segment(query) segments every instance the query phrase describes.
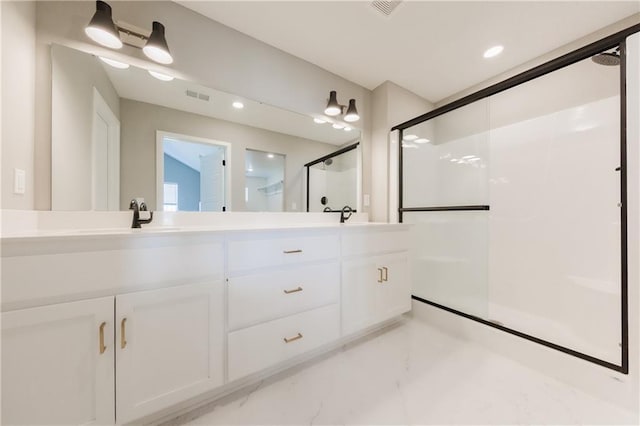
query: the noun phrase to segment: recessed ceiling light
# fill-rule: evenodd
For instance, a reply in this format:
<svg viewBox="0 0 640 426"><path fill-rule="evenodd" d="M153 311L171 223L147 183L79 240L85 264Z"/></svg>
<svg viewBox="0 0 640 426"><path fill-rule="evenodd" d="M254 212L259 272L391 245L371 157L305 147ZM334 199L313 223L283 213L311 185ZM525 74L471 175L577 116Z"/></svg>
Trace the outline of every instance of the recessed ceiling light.
<svg viewBox="0 0 640 426"><path fill-rule="evenodd" d="M343 129L345 126L339 123L335 123L331 126L335 129Z"/></svg>
<svg viewBox="0 0 640 426"><path fill-rule="evenodd" d="M155 71L151 70L148 70L149 74L158 79L162 81L170 81L174 79L174 77L172 76Z"/></svg>
<svg viewBox="0 0 640 426"><path fill-rule="evenodd" d="M115 68L120 69L126 69L130 67L130 65L126 63L111 59L100 56L99 55L99 59L103 62Z"/></svg>
<svg viewBox="0 0 640 426"><path fill-rule="evenodd" d="M326 121L320 118L313 118L314 122L318 124L322 124L326 123Z"/></svg>
<svg viewBox="0 0 640 426"><path fill-rule="evenodd" d="M270 153L266 155L268 156L267 157L271 159L274 158L274 154Z"/></svg>
<svg viewBox="0 0 640 426"><path fill-rule="evenodd" d="M232 103L232 106L237 109L241 109L244 108L244 104L242 102L236 101Z"/></svg>
<svg viewBox="0 0 640 426"><path fill-rule="evenodd" d="M483 54L484 58L490 58L494 57L498 55L503 51L504 47L501 45L496 45L486 50Z"/></svg>
<svg viewBox="0 0 640 426"><path fill-rule="evenodd" d="M345 126L344 131L349 132L352 130L351 127L346 127Z"/></svg>
<svg viewBox="0 0 640 426"><path fill-rule="evenodd" d="M249 172L253 172L253 168L250 167L245 171Z"/></svg>
<svg viewBox="0 0 640 426"><path fill-rule="evenodd" d="M404 136L403 135L403 140L410 141L412 141L418 139L418 136L417 136L413 134L409 134Z"/></svg>
<svg viewBox="0 0 640 426"><path fill-rule="evenodd" d="M415 143L422 144L430 142L430 140L425 138L419 138L414 140Z"/></svg>

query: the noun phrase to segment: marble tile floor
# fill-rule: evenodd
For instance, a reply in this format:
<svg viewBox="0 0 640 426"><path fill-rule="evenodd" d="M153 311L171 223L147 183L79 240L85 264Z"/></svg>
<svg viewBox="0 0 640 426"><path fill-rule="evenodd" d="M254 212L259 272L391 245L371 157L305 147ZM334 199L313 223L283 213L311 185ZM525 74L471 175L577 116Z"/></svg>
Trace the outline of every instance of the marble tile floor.
<svg viewBox="0 0 640 426"><path fill-rule="evenodd" d="M295 368L277 375L170 421L165 425L396 425L419 424L442 425L510 425L549 424L560 425L594 424L607 425L638 424L637 415L587 394L474 344L456 339L439 331L418 319L408 318L397 325Z"/></svg>

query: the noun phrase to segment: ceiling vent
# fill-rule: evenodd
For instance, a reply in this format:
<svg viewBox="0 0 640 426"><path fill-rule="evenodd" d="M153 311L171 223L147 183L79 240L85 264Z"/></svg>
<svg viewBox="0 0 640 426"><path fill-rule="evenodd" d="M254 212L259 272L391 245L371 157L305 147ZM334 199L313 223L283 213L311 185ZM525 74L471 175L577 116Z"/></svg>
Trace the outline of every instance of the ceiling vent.
<svg viewBox="0 0 640 426"><path fill-rule="evenodd" d="M382 14L389 17L392 13L402 1L400 0L394 1L375 1L371 2L372 7Z"/></svg>
<svg viewBox="0 0 640 426"><path fill-rule="evenodd" d="M209 95L190 90L186 90L186 95L193 98L198 99L205 101L209 101L210 100L210 96Z"/></svg>

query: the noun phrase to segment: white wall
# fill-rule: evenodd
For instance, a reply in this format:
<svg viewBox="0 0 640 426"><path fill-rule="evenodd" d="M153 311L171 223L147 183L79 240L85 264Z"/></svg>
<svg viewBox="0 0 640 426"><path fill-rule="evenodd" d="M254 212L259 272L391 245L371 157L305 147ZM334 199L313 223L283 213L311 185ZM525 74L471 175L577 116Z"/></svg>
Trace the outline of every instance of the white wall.
<svg viewBox="0 0 640 426"><path fill-rule="evenodd" d="M370 216L373 221L387 222L389 218L388 212L389 200L389 181L390 173L397 173L395 166L389 167L390 151L390 129L395 125L427 112L434 108L431 103L409 91L387 80L374 90L372 96L372 131L371 154L371 185L372 191Z"/></svg>
<svg viewBox="0 0 640 426"><path fill-rule="evenodd" d="M36 6L34 2L18 2L2 1L0 5L1 10L2 86L2 129L1 134L2 180L2 208L19 209L34 209L34 132L36 99L35 92L36 57ZM24 195L13 194L14 176L14 167L26 171L26 191Z"/></svg>
<svg viewBox="0 0 640 426"><path fill-rule="evenodd" d="M329 90L337 90L340 100L355 98L362 118L358 125L362 129L363 153L363 193L370 193L370 137L369 133L370 91L301 59L293 56L196 13L173 2L155 1L139 2L116 2L112 4L114 17L143 28L150 28L151 20L160 20L166 27L166 34L175 62L170 68L177 77L286 109L306 114L318 114L324 109ZM95 11L95 2L39 2L37 9L39 43L56 43L92 53L108 52L111 57L125 55L130 62L146 66L150 64L139 50L125 46L120 53L96 45L89 41L82 30ZM46 129L36 131L46 139ZM46 149L42 148L42 158L47 155ZM47 204L43 196L42 205Z"/></svg>
<svg viewBox="0 0 640 426"><path fill-rule="evenodd" d="M96 58L62 46L53 45L51 53L52 63L52 81L51 85L52 117L51 142L52 151L51 172L52 210L92 210L92 170L93 166L92 143L92 135L94 88L98 91L116 117L120 119L119 97L104 69Z"/></svg>
<svg viewBox="0 0 640 426"><path fill-rule="evenodd" d="M156 186L155 163L156 131L163 131L231 143L231 210L241 210L244 205L245 159L245 149L252 149L265 152L286 153L284 198L286 205L285 211L303 211L304 207L303 164L334 151L336 146L292 136L158 106L121 98L120 106L121 122L121 209L127 208L130 199L141 196L145 198L150 208L156 209ZM296 203L296 210L292 209L292 203Z"/></svg>

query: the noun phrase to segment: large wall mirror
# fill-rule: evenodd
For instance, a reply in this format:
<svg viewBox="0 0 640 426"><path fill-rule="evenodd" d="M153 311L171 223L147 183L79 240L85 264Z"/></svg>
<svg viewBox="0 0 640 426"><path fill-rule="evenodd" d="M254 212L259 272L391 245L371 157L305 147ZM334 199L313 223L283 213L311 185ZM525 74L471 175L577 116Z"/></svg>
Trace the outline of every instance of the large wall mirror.
<svg viewBox="0 0 640 426"><path fill-rule="evenodd" d="M131 66L123 68L117 63L110 63L90 54L55 44L51 46L52 120L52 210L126 210L132 197L144 197L151 209L170 211L306 211L305 163L360 141L358 129L335 129L329 123L318 124L309 116L281 109L179 79L168 80L162 75L154 76L147 70Z"/></svg>

